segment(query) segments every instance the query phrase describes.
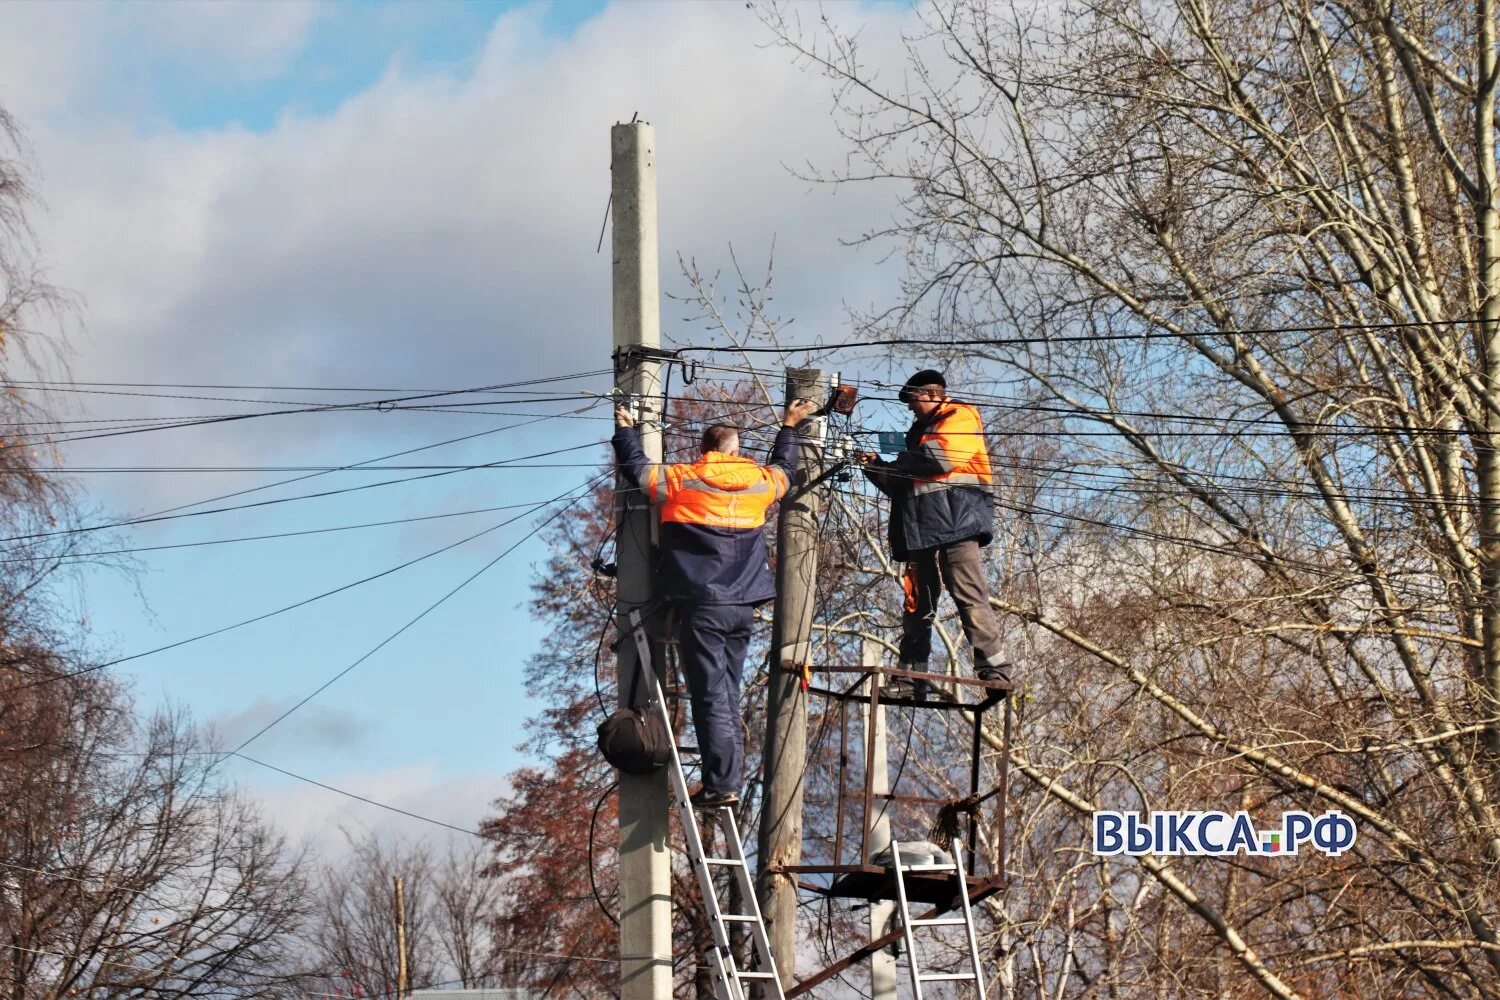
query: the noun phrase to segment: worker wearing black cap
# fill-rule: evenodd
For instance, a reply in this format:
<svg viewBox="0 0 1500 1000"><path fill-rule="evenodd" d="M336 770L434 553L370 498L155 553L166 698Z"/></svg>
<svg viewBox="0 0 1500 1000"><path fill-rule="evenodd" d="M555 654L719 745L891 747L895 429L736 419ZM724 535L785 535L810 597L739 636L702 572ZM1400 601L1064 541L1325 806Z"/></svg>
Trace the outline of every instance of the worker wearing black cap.
<svg viewBox="0 0 1500 1000"><path fill-rule="evenodd" d="M894 558L907 562L904 578L905 599L900 657L902 670L926 671L931 649L931 630L940 591L945 585L957 606L963 627L973 649L977 677L1012 687L1013 671L1001 654L999 633L989 601L988 581L980 549L993 539L993 479L981 416L975 407L948 398L946 378L939 370L925 369L908 379L898 396L915 415L902 452L889 463L870 453L861 456L867 477L892 500L888 535ZM909 684L897 681L890 693L912 694L921 701L933 692L925 681Z"/></svg>

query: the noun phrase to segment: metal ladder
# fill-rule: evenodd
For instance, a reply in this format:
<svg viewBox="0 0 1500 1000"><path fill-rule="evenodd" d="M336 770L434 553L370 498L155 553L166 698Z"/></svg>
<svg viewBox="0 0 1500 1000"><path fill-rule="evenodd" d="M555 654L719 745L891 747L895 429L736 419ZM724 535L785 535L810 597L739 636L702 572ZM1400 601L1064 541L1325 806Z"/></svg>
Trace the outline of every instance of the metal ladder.
<svg viewBox="0 0 1500 1000"><path fill-rule="evenodd" d="M652 705L666 728L671 748L669 774L689 856L707 909L714 945L709 954L718 1000L749 1000L748 984L763 983L762 997L785 1000L766 929L745 858L733 807L717 807L729 857L707 857L695 811L690 801L686 778L660 682L652 665L650 650L639 611L631 611L629 618L638 653L638 668L651 677ZM749 913L725 913L712 876L715 868L728 868ZM729 929L732 924L748 925L757 967L753 970L740 970L735 963Z"/></svg>
<svg viewBox="0 0 1500 1000"><path fill-rule="evenodd" d="M901 859L899 842L893 840L890 845L898 893L899 910L915 1000L923 999L922 983L968 981L974 984L978 1000L985 1000L985 991L967 885L957 845L952 852L952 863L941 863L904 865ZM969 972L951 973L923 973L920 968L914 930L923 927L941 927L962 925L966 932L971 968ZM935 872L951 873L955 876L960 904L961 916L938 917L914 920L911 915L905 880L906 873Z"/></svg>

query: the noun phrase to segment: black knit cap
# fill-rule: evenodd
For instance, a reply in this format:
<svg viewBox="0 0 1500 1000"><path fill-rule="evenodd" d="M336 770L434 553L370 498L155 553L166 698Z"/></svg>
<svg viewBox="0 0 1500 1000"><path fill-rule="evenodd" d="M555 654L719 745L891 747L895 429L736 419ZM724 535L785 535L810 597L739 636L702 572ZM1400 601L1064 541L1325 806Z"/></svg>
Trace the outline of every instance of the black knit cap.
<svg viewBox="0 0 1500 1000"><path fill-rule="evenodd" d="M947 382L942 372L932 369L926 369L917 372L908 379L898 394L898 399L903 402L910 402L913 395L913 390L930 385L938 385L947 388Z"/></svg>

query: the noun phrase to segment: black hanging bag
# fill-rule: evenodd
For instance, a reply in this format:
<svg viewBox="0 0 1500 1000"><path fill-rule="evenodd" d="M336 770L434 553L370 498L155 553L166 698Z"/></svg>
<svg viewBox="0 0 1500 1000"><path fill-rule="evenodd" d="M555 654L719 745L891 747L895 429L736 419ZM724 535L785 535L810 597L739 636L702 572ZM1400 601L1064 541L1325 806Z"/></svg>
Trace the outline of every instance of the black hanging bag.
<svg viewBox="0 0 1500 1000"><path fill-rule="evenodd" d="M670 760L671 736L659 712L646 705L638 705L636 697L643 664L638 664L630 691L630 707L620 707L598 726L598 748L609 763L626 774L649 775L662 769Z"/></svg>

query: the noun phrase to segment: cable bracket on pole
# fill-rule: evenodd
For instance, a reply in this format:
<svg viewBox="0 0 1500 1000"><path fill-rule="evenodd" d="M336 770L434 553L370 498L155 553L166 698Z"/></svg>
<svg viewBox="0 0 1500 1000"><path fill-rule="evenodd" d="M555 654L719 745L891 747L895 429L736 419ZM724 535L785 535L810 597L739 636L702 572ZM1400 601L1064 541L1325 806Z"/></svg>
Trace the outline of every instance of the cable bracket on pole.
<svg viewBox="0 0 1500 1000"><path fill-rule="evenodd" d="M815 477L804 484L799 485L790 490L786 497L787 501L794 501L822 484L848 467L851 463L847 461L841 461L827 467Z"/></svg>
<svg viewBox="0 0 1500 1000"><path fill-rule="evenodd" d="M622 373L634 364L651 361L672 363L681 361L678 351L639 345L628 345L614 348L613 358L616 374Z"/></svg>

